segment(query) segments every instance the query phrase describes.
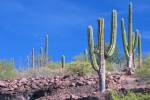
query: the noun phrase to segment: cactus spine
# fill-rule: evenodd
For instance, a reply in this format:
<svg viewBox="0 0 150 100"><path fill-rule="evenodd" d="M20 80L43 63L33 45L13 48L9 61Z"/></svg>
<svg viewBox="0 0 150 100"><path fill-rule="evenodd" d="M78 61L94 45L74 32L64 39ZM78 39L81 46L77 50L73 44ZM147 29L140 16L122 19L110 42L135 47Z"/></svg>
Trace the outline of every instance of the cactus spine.
<svg viewBox="0 0 150 100"><path fill-rule="evenodd" d="M35 61L34 52L34 48L32 48L32 66L33 70L35 66Z"/></svg>
<svg viewBox="0 0 150 100"><path fill-rule="evenodd" d="M63 69L65 66L65 56L63 54L61 58L61 63Z"/></svg>
<svg viewBox="0 0 150 100"><path fill-rule="evenodd" d="M142 67L142 50L141 41L141 37L139 33L138 38L138 54L139 58L138 56L139 62L139 67Z"/></svg>
<svg viewBox="0 0 150 100"><path fill-rule="evenodd" d="M124 20L122 17L121 23L122 37L123 42L124 50L126 57L127 61L127 65L128 69L127 70L128 74L132 74L133 72L133 68L135 67L134 64L134 54L137 46L138 40L138 29L136 32L136 36L134 37L132 29L132 4L130 1L129 8L129 14L128 18L129 16L128 21L128 42L127 44L126 37L126 33L124 24Z"/></svg>
<svg viewBox="0 0 150 100"><path fill-rule="evenodd" d="M89 26L88 29L88 39L89 55L91 64L94 70L98 73L99 79L99 86L100 92L105 92L106 87L105 86L105 59L108 57L112 56L114 52L116 44L116 40L117 28L117 13L114 9L112 12L111 30L111 39L109 47L107 51L105 50L104 52L104 19L102 18L103 19L98 19L98 41L97 46L95 49L94 47L93 30L92 26Z"/></svg>
<svg viewBox="0 0 150 100"><path fill-rule="evenodd" d="M45 41L45 65L49 64L48 63L48 34L46 34Z"/></svg>

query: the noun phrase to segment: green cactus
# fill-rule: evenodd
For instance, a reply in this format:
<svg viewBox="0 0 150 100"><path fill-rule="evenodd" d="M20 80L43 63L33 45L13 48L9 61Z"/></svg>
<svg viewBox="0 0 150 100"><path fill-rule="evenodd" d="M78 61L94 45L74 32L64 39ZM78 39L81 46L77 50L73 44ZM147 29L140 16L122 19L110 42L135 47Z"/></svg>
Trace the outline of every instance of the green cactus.
<svg viewBox="0 0 150 100"><path fill-rule="evenodd" d="M132 74L134 71L133 69L135 68L134 59L135 50L136 50L138 42L138 33L139 33L137 29L136 31L136 35L134 38L134 34L132 30L132 4L130 1L129 8L129 15L128 22L129 20L128 25L128 44L126 38L126 33L124 24L124 20L122 17L121 23L122 37L124 50L126 57L127 61L127 65L128 69L127 70L128 74Z"/></svg>
<svg viewBox="0 0 150 100"><path fill-rule="evenodd" d="M42 46L40 49L39 61L39 65L40 67L43 66L43 55Z"/></svg>
<svg viewBox="0 0 150 100"><path fill-rule="evenodd" d="M48 34L47 32L45 39L45 65L49 64L48 63L48 58L49 60L48 55Z"/></svg>
<svg viewBox="0 0 150 100"><path fill-rule="evenodd" d="M34 52L34 48L32 48L32 66L33 70L35 66L35 61Z"/></svg>
<svg viewBox="0 0 150 100"><path fill-rule="evenodd" d="M15 60L13 56L12 61L12 66L15 67Z"/></svg>
<svg viewBox="0 0 150 100"><path fill-rule="evenodd" d="M108 50L104 50L104 19L102 18L103 19L98 19L98 41L97 46L95 49L94 47L93 30L92 26L89 26L88 29L88 39L89 55L91 64L94 70L98 73L99 79L99 86L100 92L104 92L106 88L105 85L105 59L113 55L115 49L116 43L117 26L117 14L116 10L113 10L112 13L111 30L111 39L110 44L108 48Z"/></svg>
<svg viewBox="0 0 150 100"><path fill-rule="evenodd" d="M139 67L142 67L142 52L141 39L141 35L139 33L138 38L138 57L139 63Z"/></svg>
<svg viewBox="0 0 150 100"><path fill-rule="evenodd" d="M28 55L26 59L27 61L27 70L29 70L30 64L30 60Z"/></svg>
<svg viewBox="0 0 150 100"><path fill-rule="evenodd" d="M63 69L65 66L65 56L63 54L61 57L61 63Z"/></svg>
<svg viewBox="0 0 150 100"><path fill-rule="evenodd" d="M85 62L88 62L88 50L86 48L84 52L85 56Z"/></svg>

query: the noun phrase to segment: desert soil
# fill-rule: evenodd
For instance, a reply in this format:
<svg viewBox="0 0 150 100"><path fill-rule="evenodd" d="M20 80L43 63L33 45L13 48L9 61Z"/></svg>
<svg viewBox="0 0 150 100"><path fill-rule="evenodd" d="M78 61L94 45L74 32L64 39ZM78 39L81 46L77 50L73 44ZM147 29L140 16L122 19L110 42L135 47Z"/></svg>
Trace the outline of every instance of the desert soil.
<svg viewBox="0 0 150 100"><path fill-rule="evenodd" d="M0 100L108 100L110 99L108 90L114 89L123 93L127 91L128 90L130 90L134 92L138 92L142 93L147 92L145 93L150 93L150 84L137 78L133 76L128 76L122 73L109 73L108 75L107 73L106 84L107 90L105 94L100 94L98 91L98 77L95 75L91 76L77 75L79 74L73 75L69 75L50 77L34 77L22 78L14 80L0 80Z"/></svg>

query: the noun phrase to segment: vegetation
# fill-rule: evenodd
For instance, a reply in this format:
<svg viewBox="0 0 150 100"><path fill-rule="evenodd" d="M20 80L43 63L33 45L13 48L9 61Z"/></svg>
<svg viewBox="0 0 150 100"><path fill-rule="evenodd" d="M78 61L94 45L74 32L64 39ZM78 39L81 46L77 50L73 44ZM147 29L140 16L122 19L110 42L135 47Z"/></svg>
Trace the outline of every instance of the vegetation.
<svg viewBox="0 0 150 100"><path fill-rule="evenodd" d="M98 42L94 46L93 31L92 25L88 27L88 50L86 49L83 54L82 52L81 54L74 57L72 62L69 63L65 62L65 57L63 54L59 62L49 62L48 47L48 34L46 34L45 41L45 49L44 54L41 47L40 50L38 57L34 55L36 54L33 47L31 57L27 56L26 60L27 64L26 65L28 70L31 66L33 68L30 70L24 71L20 73L18 74L15 69L14 68L14 63L10 63L6 61L1 61L0 64L0 79L11 79L15 78L17 73L19 77L24 76L46 76L67 74L76 74L76 73L84 75L88 75L97 73L99 77L99 88L100 92L105 92L106 86L106 76L105 78L106 71L114 71L116 67L117 68L115 64L120 64L120 58L119 49L116 45L117 25L117 13L114 9L112 12L111 30L110 43L111 44L108 44L104 43L104 19L98 19ZM129 8L129 14L128 39L128 43L127 43L125 27L124 23L124 19L122 18L121 22L122 38L123 46L128 68L127 70L129 75L131 75L135 70L135 56L137 46L138 48L138 59L139 65L138 63L139 68L137 69L136 70L136 76L137 76L142 79L146 79L149 80L150 78L150 56L146 57L143 62L143 65L142 62L142 53L141 42L141 38L140 34L138 30L135 32L135 37L132 28L132 3L130 3ZM127 94L122 94L118 93L115 91L111 91L110 93L112 100L146 100L150 99L150 94L143 94L139 93L127 92ZM112 80L116 80L112 77Z"/></svg>
<svg viewBox="0 0 150 100"><path fill-rule="evenodd" d="M112 100L149 100L150 99L150 95L148 92L147 94L135 93L128 91L127 94L120 94L115 91L111 91L110 94Z"/></svg>
<svg viewBox="0 0 150 100"><path fill-rule="evenodd" d="M73 61L78 62L86 62L87 60L87 56L85 54L81 53L82 54L76 55L73 59Z"/></svg>
<svg viewBox="0 0 150 100"><path fill-rule="evenodd" d="M33 70L35 66L35 59L34 48L32 48L32 66Z"/></svg>
<svg viewBox="0 0 150 100"><path fill-rule="evenodd" d="M0 79L14 79L16 76L16 71L14 67L15 67L13 63L12 62L8 62L4 60L2 61L0 61Z"/></svg>
<svg viewBox="0 0 150 100"><path fill-rule="evenodd" d="M136 71L136 75L142 79L148 79L150 82L150 56L147 56L143 61L142 67L138 68Z"/></svg>
<svg viewBox="0 0 150 100"><path fill-rule="evenodd" d="M63 54L61 58L61 63L63 69L65 66L65 56Z"/></svg>
<svg viewBox="0 0 150 100"><path fill-rule="evenodd" d="M126 33L124 24L124 20L122 17L121 23L122 37L123 44L124 50L126 57L127 61L128 73L129 75L133 74L135 66L134 61L134 59L135 51L137 47L138 41L140 41L140 39L139 34L140 34L138 30L137 29L136 34L135 38L132 30L132 3L130 3L129 6L129 15L128 17L129 21L128 28L129 26L128 31L128 44L126 38ZM141 50L141 46L139 46L139 50ZM141 52L140 55L141 57Z"/></svg>
<svg viewBox="0 0 150 100"><path fill-rule="evenodd" d="M100 81L99 86L100 86L99 88L101 92L105 92L105 77L106 79L105 74L105 62L106 58L107 58L113 55L115 49L116 43L117 26L117 13L114 9L112 12L111 30L111 39L110 44L108 48L110 49L106 50L108 51L104 50L104 19L98 19L98 41L97 46L95 49L94 47L93 30L92 26L89 26L88 29L88 41L89 53L91 64L93 68L98 74L99 78L99 83Z"/></svg>
<svg viewBox="0 0 150 100"><path fill-rule="evenodd" d="M49 60L48 55L48 34L46 34L45 41L45 65L47 65Z"/></svg>
<svg viewBox="0 0 150 100"><path fill-rule="evenodd" d="M73 62L68 64L67 67L68 72L70 72L74 74L78 73L79 74L85 75L89 75L93 73L94 73L94 72L90 64L91 63L86 62L82 62L76 61L78 62Z"/></svg>

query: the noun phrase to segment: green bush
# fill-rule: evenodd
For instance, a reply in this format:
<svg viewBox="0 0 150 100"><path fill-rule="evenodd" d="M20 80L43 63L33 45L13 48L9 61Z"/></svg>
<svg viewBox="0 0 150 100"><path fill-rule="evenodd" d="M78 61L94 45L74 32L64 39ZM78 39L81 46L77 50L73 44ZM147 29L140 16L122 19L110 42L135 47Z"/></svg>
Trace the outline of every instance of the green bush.
<svg viewBox="0 0 150 100"><path fill-rule="evenodd" d="M150 81L150 56L147 57L143 60L143 64L141 68L137 68L136 73L137 76L143 79L149 79Z"/></svg>
<svg viewBox="0 0 150 100"><path fill-rule="evenodd" d="M143 94L139 93L127 92L127 94L122 94L122 95L118 93L115 91L111 91L110 94L111 100L150 100L150 94Z"/></svg>
<svg viewBox="0 0 150 100"><path fill-rule="evenodd" d="M61 64L60 63L52 62L48 64L47 67L53 69L57 68L61 68Z"/></svg>
<svg viewBox="0 0 150 100"><path fill-rule="evenodd" d="M16 76L16 71L13 65L13 63L10 63L6 61L0 61L0 79L14 79Z"/></svg>
<svg viewBox="0 0 150 100"><path fill-rule="evenodd" d="M108 61L106 61L106 71L113 71L114 69L114 68L113 64Z"/></svg>
<svg viewBox="0 0 150 100"><path fill-rule="evenodd" d="M86 62L82 62L76 61L77 62L73 62L66 65L67 67L67 69L69 72L82 74L88 75L86 74L92 74L94 72L92 67L91 67L90 63Z"/></svg>
<svg viewBox="0 0 150 100"><path fill-rule="evenodd" d="M73 61L78 62L86 62L87 59L85 54L82 53L78 55L73 58Z"/></svg>

